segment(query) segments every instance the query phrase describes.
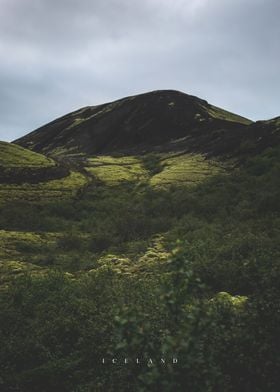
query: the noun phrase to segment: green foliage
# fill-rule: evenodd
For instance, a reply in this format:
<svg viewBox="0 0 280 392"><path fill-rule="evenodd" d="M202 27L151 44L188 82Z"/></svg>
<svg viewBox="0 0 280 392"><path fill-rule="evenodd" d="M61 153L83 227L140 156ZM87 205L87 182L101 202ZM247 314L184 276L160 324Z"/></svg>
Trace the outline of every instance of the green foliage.
<svg viewBox="0 0 280 392"><path fill-rule="evenodd" d="M58 237L57 244L58 248L63 248L61 249L69 251L76 250L81 250L82 248L82 241L81 237L77 234L73 232L68 232L70 233L64 233L59 239Z"/></svg>
<svg viewBox="0 0 280 392"><path fill-rule="evenodd" d="M120 334L120 342L117 347L121 353L125 352L130 358L140 351L145 361L153 357L153 364L144 368L134 365L131 369L137 378L134 384L139 391L175 391L195 390L199 392L220 390L227 391L235 390L234 375L231 368L227 373L224 366L225 344L232 345L232 336L226 328L237 328L245 308L246 298L234 297L226 293L221 293L209 301L205 297L208 291L191 268L191 264L188 262L186 251L181 249L175 253L165 269L165 274L161 276L161 285L156 288L156 293L159 305L156 309L159 319L159 324L145 314L130 307L123 309L121 314L115 318ZM164 364L159 360L164 357ZM156 326L160 325L161 329Z"/></svg>
<svg viewBox="0 0 280 392"><path fill-rule="evenodd" d="M114 240L111 235L110 232L99 232L92 234L90 237L88 247L89 245L89 250L95 253L99 253L104 251L108 249L114 242Z"/></svg>
<svg viewBox="0 0 280 392"><path fill-rule="evenodd" d="M56 202L51 201L49 184L36 190L46 195L32 200L23 195L21 200L7 202L0 207L0 346L0 389L4 391L131 391L162 391L227 392L276 392L279 388L279 295L278 284L280 276L279 189L279 148L275 147L233 169L196 155L179 154L171 156L150 155L146 157L96 157L85 164L99 171L105 180L101 182L75 171L68 178L53 184L60 196ZM128 180L112 182L115 165L135 174ZM114 366L110 360L115 357L131 359L129 365ZM140 356L145 366L136 365L134 358ZM154 360L152 367L145 365L151 356ZM165 365L160 362L161 356L167 359ZM70 191L62 192L61 183ZM106 358L107 364L103 366L101 358ZM176 356L179 364L171 364ZM141 169L139 181L136 172Z"/></svg>
<svg viewBox="0 0 280 392"><path fill-rule="evenodd" d="M142 160L144 168L149 171L150 174L153 175L157 174L161 172L163 168L161 164L161 157L160 155L152 154L147 154L143 156Z"/></svg>
<svg viewBox="0 0 280 392"><path fill-rule="evenodd" d="M5 205L6 203L13 202L17 203L22 201L25 203L28 201L32 203L35 202L48 202L52 200L66 200L75 196L79 190L85 186L86 182L85 176L80 173L72 170L67 176L57 179L53 179L43 182L36 183L10 184L1 184L0 189L0 203Z"/></svg>

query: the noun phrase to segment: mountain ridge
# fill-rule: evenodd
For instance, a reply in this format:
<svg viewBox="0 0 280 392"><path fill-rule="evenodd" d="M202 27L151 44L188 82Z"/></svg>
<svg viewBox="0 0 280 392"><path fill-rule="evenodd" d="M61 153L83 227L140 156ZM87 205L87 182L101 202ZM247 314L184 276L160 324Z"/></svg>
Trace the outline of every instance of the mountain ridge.
<svg viewBox="0 0 280 392"><path fill-rule="evenodd" d="M253 122L245 118L216 107L197 97L174 90L157 90L150 92L123 98L119 100L95 106L87 106L58 118L49 123L14 141L14 143L38 152L53 155L86 154L87 155L114 152L144 153L148 150L182 148L197 149L203 152L215 154L215 147L211 146L213 151L207 151L209 144L221 139L223 134L227 134L234 129L240 130ZM184 137L185 141L181 143Z"/></svg>

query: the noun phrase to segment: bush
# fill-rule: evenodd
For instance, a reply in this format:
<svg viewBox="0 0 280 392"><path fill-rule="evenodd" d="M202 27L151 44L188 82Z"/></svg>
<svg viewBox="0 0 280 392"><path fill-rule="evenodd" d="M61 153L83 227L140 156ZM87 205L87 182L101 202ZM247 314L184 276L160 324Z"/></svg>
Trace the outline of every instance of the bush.
<svg viewBox="0 0 280 392"><path fill-rule="evenodd" d="M83 241L79 235L73 232L69 232L64 234L57 240L57 247L67 251L76 250L81 250L83 246Z"/></svg>

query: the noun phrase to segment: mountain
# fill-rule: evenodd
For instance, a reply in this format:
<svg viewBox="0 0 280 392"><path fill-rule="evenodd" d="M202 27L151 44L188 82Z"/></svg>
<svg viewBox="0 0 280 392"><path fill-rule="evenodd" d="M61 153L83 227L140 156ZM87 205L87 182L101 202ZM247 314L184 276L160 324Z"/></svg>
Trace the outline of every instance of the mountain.
<svg viewBox="0 0 280 392"><path fill-rule="evenodd" d="M85 108L60 118L12 143L0 142L0 377L1 391L35 392L114 391L214 391L235 392L246 391L279 391L280 259L280 117L267 121L253 122L217 108L198 98L174 91L157 91L98 106ZM171 358L179 358L177 365L170 362ZM147 358L152 358L154 365L146 364ZM166 364L162 363L159 353L166 358ZM141 365L135 363L136 353Z"/></svg>
<svg viewBox="0 0 280 392"><path fill-rule="evenodd" d="M86 107L61 117L15 141L15 143L40 153L56 155L83 154L87 155L98 154L105 154L113 152L142 153L152 150L174 150L183 148L190 151L198 151L214 155L224 153L238 143L238 138L245 128L251 121L216 107L199 98L176 91L170 90L162 90L129 97L99 106Z"/></svg>

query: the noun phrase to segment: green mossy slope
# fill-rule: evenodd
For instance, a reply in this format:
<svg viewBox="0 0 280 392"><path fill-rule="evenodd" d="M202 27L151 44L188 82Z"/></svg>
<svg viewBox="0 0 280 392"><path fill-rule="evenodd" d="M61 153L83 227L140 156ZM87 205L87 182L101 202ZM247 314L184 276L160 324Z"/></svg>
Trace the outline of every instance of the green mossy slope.
<svg viewBox="0 0 280 392"><path fill-rule="evenodd" d="M0 166L7 168L16 168L14 167L26 168L51 167L55 165L55 163L52 159L48 158L41 154L36 153L22 147L14 144L0 141Z"/></svg>

